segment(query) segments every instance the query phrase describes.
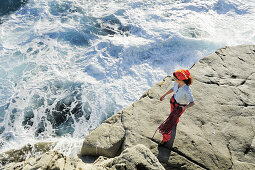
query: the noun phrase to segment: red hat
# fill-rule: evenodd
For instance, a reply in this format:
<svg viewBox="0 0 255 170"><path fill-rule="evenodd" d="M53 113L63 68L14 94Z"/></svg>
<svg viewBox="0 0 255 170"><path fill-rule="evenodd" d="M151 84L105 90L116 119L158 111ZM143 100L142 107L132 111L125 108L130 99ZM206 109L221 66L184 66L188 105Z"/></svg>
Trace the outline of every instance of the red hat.
<svg viewBox="0 0 255 170"><path fill-rule="evenodd" d="M190 78L190 72L188 70L180 69L174 72L175 76L179 79L178 80L184 81L182 80L186 80Z"/></svg>

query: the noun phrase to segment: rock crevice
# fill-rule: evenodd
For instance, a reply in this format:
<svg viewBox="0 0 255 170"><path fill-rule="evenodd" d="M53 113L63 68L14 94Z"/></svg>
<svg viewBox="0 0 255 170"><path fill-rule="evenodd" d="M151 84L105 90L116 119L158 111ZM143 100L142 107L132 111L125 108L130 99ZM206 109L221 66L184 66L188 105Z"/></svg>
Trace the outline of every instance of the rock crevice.
<svg viewBox="0 0 255 170"><path fill-rule="evenodd" d="M204 165L200 163L195 160L194 160L190 157L186 155L177 149L178 148L173 147L171 150L176 153L190 161L195 164L204 169L209 170L209 168L208 168Z"/></svg>

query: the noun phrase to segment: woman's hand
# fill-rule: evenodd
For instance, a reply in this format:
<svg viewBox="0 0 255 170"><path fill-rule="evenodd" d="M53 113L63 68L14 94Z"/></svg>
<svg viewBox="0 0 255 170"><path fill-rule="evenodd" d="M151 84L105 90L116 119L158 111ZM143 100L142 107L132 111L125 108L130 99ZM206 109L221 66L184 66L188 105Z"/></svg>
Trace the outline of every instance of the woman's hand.
<svg viewBox="0 0 255 170"><path fill-rule="evenodd" d="M167 95L173 92L173 90L171 88L170 90L161 97L160 96L160 101L163 101L166 95Z"/></svg>
<svg viewBox="0 0 255 170"><path fill-rule="evenodd" d="M163 97L160 97L160 101L163 101L165 96L161 96Z"/></svg>
<svg viewBox="0 0 255 170"><path fill-rule="evenodd" d="M181 110L186 110L186 107L184 106L179 106L183 109Z"/></svg>
<svg viewBox="0 0 255 170"><path fill-rule="evenodd" d="M196 104L194 102L190 102L189 104L185 106L180 106L185 108L182 108L185 110L190 107L194 106Z"/></svg>

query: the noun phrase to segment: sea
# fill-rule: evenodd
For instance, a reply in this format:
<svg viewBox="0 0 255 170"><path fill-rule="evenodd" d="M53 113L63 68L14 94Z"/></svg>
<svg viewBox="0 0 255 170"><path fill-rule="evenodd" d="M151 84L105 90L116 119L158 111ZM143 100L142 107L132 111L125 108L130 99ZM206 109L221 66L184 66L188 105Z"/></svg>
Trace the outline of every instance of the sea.
<svg viewBox="0 0 255 170"><path fill-rule="evenodd" d="M171 75L173 71L182 68L189 69L202 58L222 47L246 44L255 44L255 0L249 0L0 0L0 153L13 149L18 149L27 144L33 144L39 142L57 142L54 149L68 156L76 156L80 150L85 137L106 119L139 99L142 94L165 77Z"/></svg>

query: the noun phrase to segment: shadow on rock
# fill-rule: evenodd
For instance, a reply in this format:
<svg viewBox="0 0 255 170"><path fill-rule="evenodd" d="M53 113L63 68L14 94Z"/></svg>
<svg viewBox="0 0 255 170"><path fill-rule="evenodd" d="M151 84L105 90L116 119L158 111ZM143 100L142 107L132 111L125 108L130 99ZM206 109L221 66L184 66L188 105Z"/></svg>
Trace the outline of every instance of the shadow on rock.
<svg viewBox="0 0 255 170"><path fill-rule="evenodd" d="M164 162L168 162L168 160L170 159L171 151L172 146L173 148L174 139L175 141L176 132L177 124L174 129L172 131L171 136L171 140L166 143L163 145L159 145L158 148L158 156L157 158L162 161Z"/></svg>

